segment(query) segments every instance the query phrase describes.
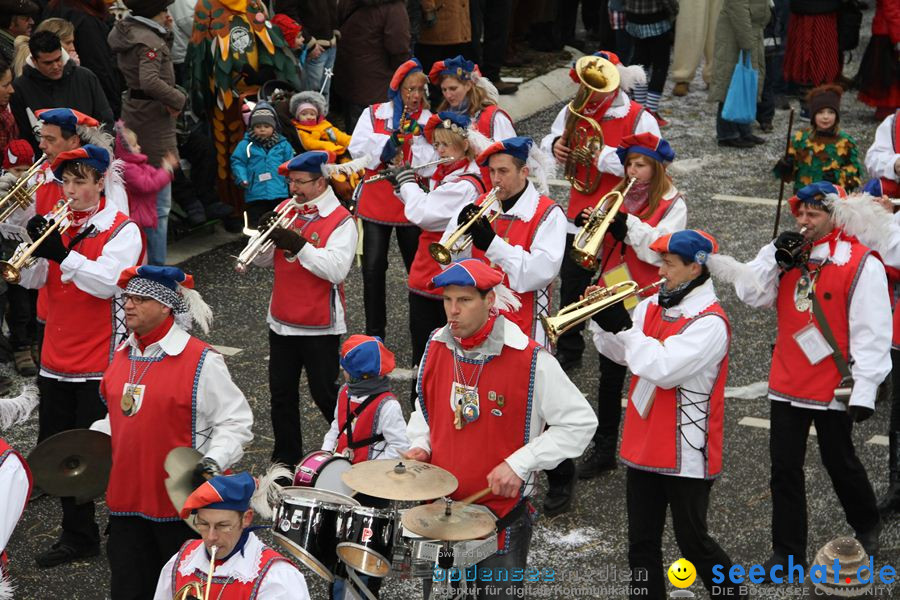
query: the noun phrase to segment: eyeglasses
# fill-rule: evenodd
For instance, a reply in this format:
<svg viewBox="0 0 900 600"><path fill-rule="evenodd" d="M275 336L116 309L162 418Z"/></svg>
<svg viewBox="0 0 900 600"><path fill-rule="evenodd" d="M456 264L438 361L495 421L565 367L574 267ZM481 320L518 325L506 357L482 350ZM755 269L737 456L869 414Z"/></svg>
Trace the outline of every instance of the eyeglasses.
<svg viewBox="0 0 900 600"><path fill-rule="evenodd" d="M212 526L208 523L200 520L195 516L193 523L197 530L202 534L208 533L212 528L219 534L227 534L232 532L239 527L239 523L226 523L228 524L218 523Z"/></svg>
<svg viewBox="0 0 900 600"><path fill-rule="evenodd" d="M151 298L144 296L135 295L129 294L124 294L123 296L125 302L130 301L135 305L140 305L149 300L151 300Z"/></svg>
<svg viewBox="0 0 900 600"><path fill-rule="evenodd" d="M406 93L410 95L416 93L414 94L424 95L426 91L425 87L405 87L401 89Z"/></svg>
<svg viewBox="0 0 900 600"><path fill-rule="evenodd" d="M307 184L318 180L320 178L313 178L306 180L292 179L291 178L290 183L298 184Z"/></svg>

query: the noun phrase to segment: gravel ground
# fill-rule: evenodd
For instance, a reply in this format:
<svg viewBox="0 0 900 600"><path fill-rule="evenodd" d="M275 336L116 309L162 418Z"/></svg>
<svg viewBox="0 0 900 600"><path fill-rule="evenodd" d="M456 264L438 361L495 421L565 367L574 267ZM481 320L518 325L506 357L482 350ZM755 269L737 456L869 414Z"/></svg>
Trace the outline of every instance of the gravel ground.
<svg viewBox="0 0 900 600"><path fill-rule="evenodd" d="M667 87L661 112L672 124L664 131L681 161L674 179L689 204L689 226L705 229L717 236L723 252L747 261L770 239L774 212L770 206L713 199L718 194L775 199L779 187L768 171L783 150L788 112L778 110L768 142L748 151L718 147L714 138L715 106L708 104L699 75L686 98L672 98ZM576 504L570 513L553 518L539 518L529 556L529 566L554 571L554 583L532 584L528 589L529 597L558 598L622 598L625 594L609 585L622 581L628 566L623 468L596 480L578 483ZM239 467L260 472L272 447L266 368L268 354L265 319L272 274L257 269L240 278L231 267L241 245L232 243L189 260L182 266L197 276L198 286L217 316L209 342L242 349L227 361L233 377L247 396L256 416L255 437ZM767 429L740 424L745 417L768 418L768 401L759 397L751 399L729 399L726 405L725 468L712 493L709 522L712 533L736 563L746 566L766 560L770 547ZM56 598L99 599L108 597L108 569L104 556L45 571L36 568L32 557L58 538L60 513L57 501L45 497L29 506L9 544L12 575L18 587L17 598ZM772 311L751 309L739 303L730 289L718 287L733 328L729 386L743 386L766 379L776 322ZM851 533L818 455L814 441L809 444L806 472L808 496L810 558L829 538ZM411 368L407 323L405 276L395 247L389 271L389 327L387 345L397 354L399 367ZM887 449L868 440L887 431L889 406L880 406L873 418L857 427L853 437L878 495L887 486ZM840 121L864 151L871 143L876 125L870 110L848 93ZM347 281L349 330L356 333L364 329L359 268L353 267ZM886 521L879 564L900 564L900 519ZM302 384L304 431L308 447L328 429ZM593 404L596 396L597 360L592 352L572 378ZM539 139L548 131L558 107L519 123L516 130ZM26 452L34 445L37 423L35 417L5 435L11 443ZM383 598L419 598L417 583L388 580L383 589ZM798 597L800 590L751 585L752 594ZM668 526L663 551L665 566L681 556ZM309 571L304 569L314 598L326 598L325 586ZM98 503L98 518L102 531L107 517L105 505ZM563 187L552 188L553 197L564 203L567 192ZM399 382L394 389L406 399L408 382ZM691 586L697 597L708 597L699 582ZM856 73L855 61L846 68L847 75ZM783 227L791 227L794 221L786 214ZM889 587L878 590L884 597L894 591Z"/></svg>

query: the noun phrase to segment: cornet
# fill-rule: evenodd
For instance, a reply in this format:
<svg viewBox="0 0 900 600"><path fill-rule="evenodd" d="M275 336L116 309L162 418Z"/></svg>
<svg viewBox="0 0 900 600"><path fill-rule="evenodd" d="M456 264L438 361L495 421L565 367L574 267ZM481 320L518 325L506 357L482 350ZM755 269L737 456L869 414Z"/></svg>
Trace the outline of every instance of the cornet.
<svg viewBox="0 0 900 600"><path fill-rule="evenodd" d="M610 225L618 213L629 191L636 180L632 178L628 183L623 192L613 190L601 197L585 223L575 236L570 254L573 260L585 269L596 270L599 265L598 257L601 251L603 240Z"/></svg>
<svg viewBox="0 0 900 600"><path fill-rule="evenodd" d="M71 223L69 219L69 205L74 201L70 198L64 202L60 202L54 212L47 217L48 225L39 238L33 241L28 245L19 247L8 261L0 261L0 275L7 283L18 283L21 278L21 270L34 264L35 259L32 255L35 251L53 231L58 230L60 234L66 231Z"/></svg>
<svg viewBox="0 0 900 600"><path fill-rule="evenodd" d="M279 227L290 228L300 214L295 211L293 215L288 217L291 212L300 205L295 196L277 211L277 216L263 233L250 229L246 212L244 214L244 233L251 236L247 244L236 259L235 270L241 274L245 274L249 266L256 257L267 252L272 247L274 243L270 238L273 231Z"/></svg>
<svg viewBox="0 0 900 600"><path fill-rule="evenodd" d="M42 166L48 160L45 153L32 166L19 177L16 183L0 200L0 222L4 222L19 209L26 209L33 203L33 196L37 189L43 183L40 179L30 186L28 186L28 181L41 170Z"/></svg>
<svg viewBox="0 0 900 600"><path fill-rule="evenodd" d="M364 180L364 183L372 183L386 179L392 175L392 172L397 172L400 168L398 167L388 167L378 173ZM411 168L415 171L421 170L433 166L450 163L458 159L452 157L444 158L422 164Z"/></svg>
<svg viewBox="0 0 900 600"><path fill-rule="evenodd" d="M496 200L499 188L494 187L484 198L480 209L467 222L460 226L443 242L434 242L430 244L429 251L433 259L443 265L450 264L453 255L464 251L472 242L471 236L467 236L461 243L460 240L472 225L487 213ZM496 211L488 217L489 222L493 222L501 212Z"/></svg>
<svg viewBox="0 0 900 600"><path fill-rule="evenodd" d="M626 281L593 291L582 299L560 309L555 316L541 316L540 320L551 343L555 344L560 335L616 303L624 301L631 297L641 295L647 291L663 284L666 280L664 278L638 290L638 284L631 280Z"/></svg>

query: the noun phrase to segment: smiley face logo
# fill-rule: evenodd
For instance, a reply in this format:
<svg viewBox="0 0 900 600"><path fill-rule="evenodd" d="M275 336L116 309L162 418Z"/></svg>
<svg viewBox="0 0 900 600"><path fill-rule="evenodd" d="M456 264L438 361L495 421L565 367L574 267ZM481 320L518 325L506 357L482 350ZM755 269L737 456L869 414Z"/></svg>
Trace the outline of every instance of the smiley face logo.
<svg viewBox="0 0 900 600"><path fill-rule="evenodd" d="M693 584L696 578L696 570L693 564L684 558L680 558L671 565L667 572L668 578L671 584L677 588L686 588Z"/></svg>

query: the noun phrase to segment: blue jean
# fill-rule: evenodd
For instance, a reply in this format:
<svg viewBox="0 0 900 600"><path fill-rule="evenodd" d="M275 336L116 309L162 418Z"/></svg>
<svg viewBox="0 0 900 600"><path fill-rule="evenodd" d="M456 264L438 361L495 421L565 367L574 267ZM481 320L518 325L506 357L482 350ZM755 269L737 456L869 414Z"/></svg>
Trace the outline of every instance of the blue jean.
<svg viewBox="0 0 900 600"><path fill-rule="evenodd" d="M336 55L336 47L333 46L324 50L320 56L314 59L307 55L306 62L303 66L301 77L302 90L309 90L318 92L322 87L325 77L325 69L333 69ZM322 92L328 105L329 102L331 81L329 81Z"/></svg>
<svg viewBox="0 0 900 600"><path fill-rule="evenodd" d="M157 210L158 224L156 228L143 227L147 242L147 254L148 264L155 265L164 265L166 262L167 231L168 219L172 201L171 184L168 184L157 193Z"/></svg>

